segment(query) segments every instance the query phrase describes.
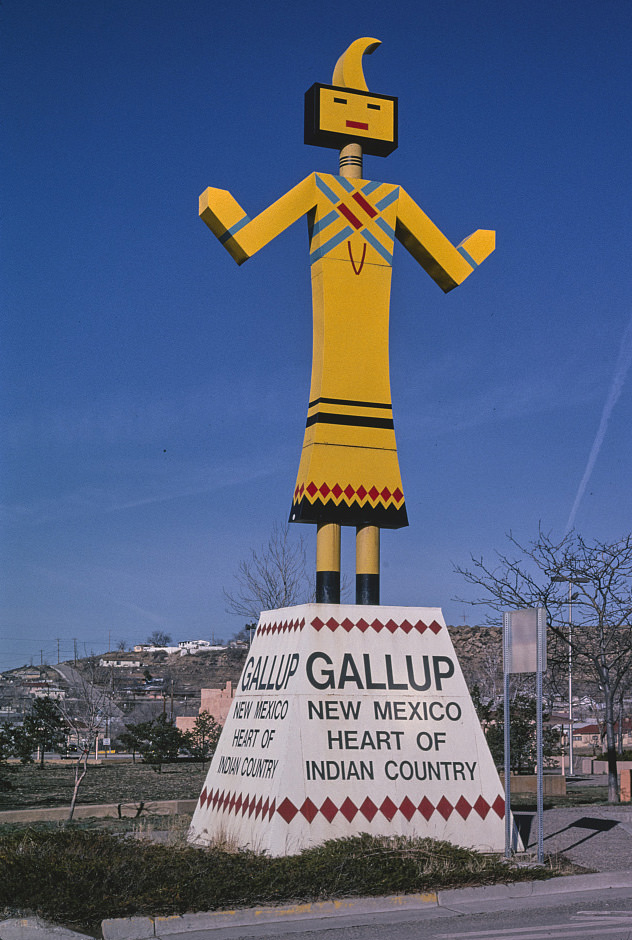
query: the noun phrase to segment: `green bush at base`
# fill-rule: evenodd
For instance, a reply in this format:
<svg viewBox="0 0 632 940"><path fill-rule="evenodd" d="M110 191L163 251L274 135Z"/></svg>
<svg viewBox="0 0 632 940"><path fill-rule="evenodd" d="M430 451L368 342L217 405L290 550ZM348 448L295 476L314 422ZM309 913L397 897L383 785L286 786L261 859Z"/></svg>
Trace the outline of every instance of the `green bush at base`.
<svg viewBox="0 0 632 940"><path fill-rule="evenodd" d="M329 842L291 857L272 858L245 851L234 852L190 847L175 848L122 838L105 832L64 829L54 832L28 829L0 835L0 909L8 916L15 912L36 914L51 922L95 930L104 918L172 914L275 903L422 891L473 884L485 884L547 877L551 871L514 869L498 859L430 839L378 838L365 835Z"/></svg>

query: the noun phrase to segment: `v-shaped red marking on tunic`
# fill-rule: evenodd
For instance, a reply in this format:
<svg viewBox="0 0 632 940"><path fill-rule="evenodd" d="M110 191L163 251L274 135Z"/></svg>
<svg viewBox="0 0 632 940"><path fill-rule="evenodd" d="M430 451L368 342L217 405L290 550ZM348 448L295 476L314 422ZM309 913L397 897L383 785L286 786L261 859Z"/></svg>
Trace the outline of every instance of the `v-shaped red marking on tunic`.
<svg viewBox="0 0 632 940"><path fill-rule="evenodd" d="M351 242L348 240L347 242L348 250L353 269L355 274L358 275L360 274L365 260L366 252L367 247L366 242L363 242L363 248L362 257L358 268L356 268L352 252Z"/></svg>

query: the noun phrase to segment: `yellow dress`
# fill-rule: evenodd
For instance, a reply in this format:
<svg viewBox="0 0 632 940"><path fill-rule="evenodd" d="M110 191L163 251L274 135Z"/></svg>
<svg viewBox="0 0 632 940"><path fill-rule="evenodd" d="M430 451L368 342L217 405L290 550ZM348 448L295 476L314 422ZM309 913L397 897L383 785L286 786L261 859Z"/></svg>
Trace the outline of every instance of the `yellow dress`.
<svg viewBox="0 0 632 940"><path fill-rule="evenodd" d="M311 273L313 306L313 354L311 388L305 435L290 517L291 522L333 522L345 525L371 524L384 528L398 528L408 524L396 447L390 389L388 339L390 289L399 186L318 173L315 177L317 203L309 215Z"/></svg>
<svg viewBox="0 0 632 940"><path fill-rule="evenodd" d="M301 217L308 217L313 307L313 353L311 387L305 435L290 516L290 522L365 524L397 529L408 524L396 449L390 390L388 341L390 286L395 237L445 292L463 282L494 248L494 231L477 230L455 248L401 186L314 172L252 220L228 191L208 187L200 198L200 216L239 265L243 263Z"/></svg>

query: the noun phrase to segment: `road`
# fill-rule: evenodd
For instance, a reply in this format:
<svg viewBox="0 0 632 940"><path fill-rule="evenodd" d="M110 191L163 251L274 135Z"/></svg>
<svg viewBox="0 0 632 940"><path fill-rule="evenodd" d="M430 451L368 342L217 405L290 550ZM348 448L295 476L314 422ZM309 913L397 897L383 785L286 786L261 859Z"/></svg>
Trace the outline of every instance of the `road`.
<svg viewBox="0 0 632 940"><path fill-rule="evenodd" d="M462 909L438 908L416 911L392 911L387 914L362 913L283 923L279 922L243 927L169 933L166 925L156 926L158 936L163 940L250 940L273 937L277 940L549 940L603 940L632 940L632 888L621 888L535 898L517 899L492 902L483 900L466 905Z"/></svg>

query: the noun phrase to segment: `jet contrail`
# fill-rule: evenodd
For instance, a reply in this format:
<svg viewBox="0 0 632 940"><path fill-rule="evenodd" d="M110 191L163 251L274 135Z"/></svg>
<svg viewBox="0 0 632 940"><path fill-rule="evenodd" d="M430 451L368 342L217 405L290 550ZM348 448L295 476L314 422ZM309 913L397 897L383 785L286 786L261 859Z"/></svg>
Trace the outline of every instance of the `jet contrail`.
<svg viewBox="0 0 632 940"><path fill-rule="evenodd" d="M577 510L582 499L604 439L609 419L623 388L632 360L632 318L627 327L623 337L611 385L602 413L600 422L589 456L586 467L577 492L574 503L567 522L565 533L566 535L573 527Z"/></svg>

